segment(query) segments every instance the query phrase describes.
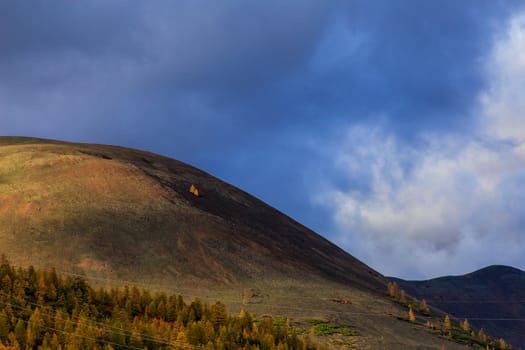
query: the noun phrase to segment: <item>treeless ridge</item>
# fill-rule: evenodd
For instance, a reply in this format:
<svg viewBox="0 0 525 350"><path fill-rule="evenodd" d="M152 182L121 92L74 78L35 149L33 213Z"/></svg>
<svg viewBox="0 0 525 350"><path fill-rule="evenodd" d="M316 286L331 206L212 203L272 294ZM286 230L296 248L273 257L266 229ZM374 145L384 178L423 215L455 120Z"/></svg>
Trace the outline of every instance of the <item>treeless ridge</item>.
<svg viewBox="0 0 525 350"><path fill-rule="evenodd" d="M17 264L29 256L34 264L47 266L75 266L75 271L97 275L102 272L132 280L139 271L152 280L160 279L167 282L191 276L227 284L267 276L291 275L302 276L314 275L365 288L383 291L385 282L382 276L310 230L251 196L189 165L151 153L109 146L77 144L19 139L24 142L5 143L0 149L0 166L2 170L1 193L2 207L0 221L6 224L0 229L4 250L18 254L8 257ZM193 183L201 194L195 197L189 190ZM85 261L98 261L87 265Z"/></svg>

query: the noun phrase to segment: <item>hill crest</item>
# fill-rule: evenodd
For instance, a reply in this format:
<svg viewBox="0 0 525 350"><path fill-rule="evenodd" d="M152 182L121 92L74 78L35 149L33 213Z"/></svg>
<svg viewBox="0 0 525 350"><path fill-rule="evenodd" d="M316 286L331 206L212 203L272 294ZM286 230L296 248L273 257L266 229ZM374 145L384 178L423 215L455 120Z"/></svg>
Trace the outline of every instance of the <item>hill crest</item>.
<svg viewBox="0 0 525 350"><path fill-rule="evenodd" d="M183 280L226 284L263 278L321 278L380 291L386 282L381 275L320 236L256 198L192 166L157 154L115 146L71 143L50 140L10 137L1 137L0 142L0 198L5 204L0 212L0 247L15 264L49 267L71 266L75 272L99 278L144 279L166 283ZM189 191L193 184L201 194L197 197Z"/></svg>

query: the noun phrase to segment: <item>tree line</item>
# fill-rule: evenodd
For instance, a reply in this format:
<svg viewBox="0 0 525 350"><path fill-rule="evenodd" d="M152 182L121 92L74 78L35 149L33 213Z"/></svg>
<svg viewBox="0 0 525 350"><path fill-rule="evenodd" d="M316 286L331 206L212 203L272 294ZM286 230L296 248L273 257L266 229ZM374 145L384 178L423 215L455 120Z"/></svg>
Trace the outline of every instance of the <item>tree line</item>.
<svg viewBox="0 0 525 350"><path fill-rule="evenodd" d="M224 303L206 304L197 299L187 304L180 295L168 295L162 292L152 293L145 289L131 288L94 289L82 277L62 276L53 271L38 270L33 267L14 269L3 255L0 260L0 349L37 349L41 350L72 349L257 349L265 350L283 349L315 349L313 345L307 344L287 322L275 322L270 316L258 320L244 310L238 315L230 315Z"/></svg>

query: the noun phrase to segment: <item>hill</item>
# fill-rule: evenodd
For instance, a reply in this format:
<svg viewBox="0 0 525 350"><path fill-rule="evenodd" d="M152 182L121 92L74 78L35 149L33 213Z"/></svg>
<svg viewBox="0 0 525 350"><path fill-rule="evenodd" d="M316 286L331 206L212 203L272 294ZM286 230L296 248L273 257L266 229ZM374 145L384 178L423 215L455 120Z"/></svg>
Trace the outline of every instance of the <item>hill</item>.
<svg viewBox="0 0 525 350"><path fill-rule="evenodd" d="M18 137L0 137L0 249L14 265L47 269L54 268L60 274L82 276L99 286L118 287L125 285L144 286L210 302L223 301L234 314L244 308L257 315L285 316L301 320L314 320L322 329L327 321L333 326L350 326L359 333L358 337L338 335L330 342L366 349L437 349L446 343L446 349L457 349L465 347L439 338L420 324L406 322L407 307L391 301L385 294L387 281L383 276L309 229L250 195L190 165L152 153L113 146L74 143Z"/></svg>
<svg viewBox="0 0 525 350"><path fill-rule="evenodd" d="M490 266L474 272L460 276L449 276L423 281L407 281L396 279L397 284L410 294L420 298L424 298L432 305L462 320L466 319L477 328L482 328L491 334L504 338L512 344L525 348L525 272L518 269L506 266Z"/></svg>
<svg viewBox="0 0 525 350"><path fill-rule="evenodd" d="M0 210L0 246L15 264L57 268L100 278L114 278L166 283L179 282L212 282L214 286L218 284L236 284L265 277L302 276L314 275L365 288L384 290L385 278L315 233L246 193L186 164L154 154L112 146L69 144L59 142L18 138L2 138L0 150L0 200L3 204ZM188 191L193 184L200 193L197 197Z"/></svg>

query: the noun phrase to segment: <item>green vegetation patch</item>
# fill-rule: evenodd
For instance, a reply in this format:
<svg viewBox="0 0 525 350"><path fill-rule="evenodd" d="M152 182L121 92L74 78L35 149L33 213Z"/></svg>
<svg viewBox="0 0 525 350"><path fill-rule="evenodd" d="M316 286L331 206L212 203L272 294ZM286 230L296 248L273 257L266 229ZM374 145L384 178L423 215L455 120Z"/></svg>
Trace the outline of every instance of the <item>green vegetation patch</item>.
<svg viewBox="0 0 525 350"><path fill-rule="evenodd" d="M463 321L458 324L453 322L447 315L442 321L438 319L427 320L426 326L429 330L431 332L447 340L461 344L465 344L478 349L492 349L496 350L511 349L513 348L503 339L495 339L486 334L483 329L473 330L470 326L467 320Z"/></svg>
<svg viewBox="0 0 525 350"><path fill-rule="evenodd" d="M354 344L348 341L340 339L334 339L330 341L330 344L338 346L343 346L347 348L355 348Z"/></svg>
<svg viewBox="0 0 525 350"><path fill-rule="evenodd" d="M316 325L326 323L327 323L326 321L318 319L307 319L306 322L311 323L309 324Z"/></svg>
<svg viewBox="0 0 525 350"><path fill-rule="evenodd" d="M288 322L288 318L285 316L281 316L274 319L274 325L279 327L282 326L286 325Z"/></svg>
<svg viewBox="0 0 525 350"><path fill-rule="evenodd" d="M447 332L442 332L442 337L446 339L457 343L469 345L479 349L486 349L488 345L488 347L492 349L498 350L503 349L511 349L504 339L495 340L487 336L480 336L474 332L464 330L458 327L453 327Z"/></svg>
<svg viewBox="0 0 525 350"><path fill-rule="evenodd" d="M313 334L323 336L335 335L350 336L355 336L359 335L358 331L354 329L347 326L340 326L336 325L320 320L312 319L307 321L312 324L310 331Z"/></svg>

